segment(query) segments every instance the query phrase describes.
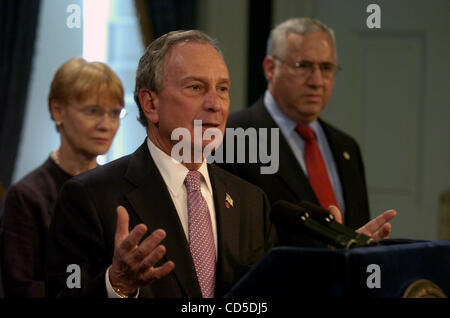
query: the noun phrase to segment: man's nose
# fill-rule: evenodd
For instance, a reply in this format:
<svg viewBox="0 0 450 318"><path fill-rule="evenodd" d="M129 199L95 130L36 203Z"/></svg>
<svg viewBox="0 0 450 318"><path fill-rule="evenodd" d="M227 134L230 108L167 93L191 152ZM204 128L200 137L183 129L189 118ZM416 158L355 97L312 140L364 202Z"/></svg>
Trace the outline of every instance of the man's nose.
<svg viewBox="0 0 450 318"><path fill-rule="evenodd" d="M313 86L322 86L323 84L323 76L321 72L320 68L318 65L314 65L311 70L311 73L307 80L307 83Z"/></svg>
<svg viewBox="0 0 450 318"><path fill-rule="evenodd" d="M213 111L218 111L220 108L220 103L217 92L213 89L210 89L205 95L204 103L204 107L208 110Z"/></svg>

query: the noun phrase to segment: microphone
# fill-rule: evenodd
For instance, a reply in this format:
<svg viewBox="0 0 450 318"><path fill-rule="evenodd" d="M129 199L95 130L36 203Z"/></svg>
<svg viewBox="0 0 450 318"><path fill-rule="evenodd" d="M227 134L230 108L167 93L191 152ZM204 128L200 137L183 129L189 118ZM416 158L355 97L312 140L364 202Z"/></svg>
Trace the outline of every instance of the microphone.
<svg viewBox="0 0 450 318"><path fill-rule="evenodd" d="M360 233L356 232L350 228L343 225L337 222L334 217L330 212L315 204L306 201L302 201L299 206L306 210L312 218L317 220L322 224L334 231L350 237L356 240L358 247L367 246L376 246L381 244L378 243L370 237Z"/></svg>
<svg viewBox="0 0 450 318"><path fill-rule="evenodd" d="M276 225L281 225L286 227L293 231L297 231L304 229L313 236L326 243L334 246L337 248L349 248L358 247L357 241L353 238L328 228L318 221L314 220L310 215L307 210L299 206L286 201L280 200L273 205L270 217L271 221Z"/></svg>

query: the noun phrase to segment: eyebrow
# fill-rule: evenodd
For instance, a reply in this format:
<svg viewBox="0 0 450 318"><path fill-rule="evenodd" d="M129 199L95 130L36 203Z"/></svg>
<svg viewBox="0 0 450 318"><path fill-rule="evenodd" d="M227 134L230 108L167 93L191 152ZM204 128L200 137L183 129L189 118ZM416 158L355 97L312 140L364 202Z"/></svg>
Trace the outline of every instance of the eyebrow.
<svg viewBox="0 0 450 318"><path fill-rule="evenodd" d="M81 106L85 108L88 107L92 107L105 108L98 104L85 104L87 105L83 105ZM114 108L118 109L115 107L114 107Z"/></svg>
<svg viewBox="0 0 450 318"><path fill-rule="evenodd" d="M315 64L313 63L322 64L335 64L335 63L331 61L326 61L316 62L309 60L305 59L301 59L293 63L299 63L303 62L310 63Z"/></svg>
<svg viewBox="0 0 450 318"><path fill-rule="evenodd" d="M209 81L203 77L192 76L188 76L188 77L182 79L181 82L185 83L191 81L197 81L201 82L206 83ZM231 84L231 79L224 77L225 78L220 78L218 81L218 83L225 83L229 85Z"/></svg>

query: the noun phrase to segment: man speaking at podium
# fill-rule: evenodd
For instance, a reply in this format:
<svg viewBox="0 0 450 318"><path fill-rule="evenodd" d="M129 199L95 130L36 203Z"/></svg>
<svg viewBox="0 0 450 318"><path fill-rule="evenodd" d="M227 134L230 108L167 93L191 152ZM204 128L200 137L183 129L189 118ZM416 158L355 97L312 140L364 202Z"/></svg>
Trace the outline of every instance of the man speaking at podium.
<svg viewBox="0 0 450 318"><path fill-rule="evenodd" d="M204 157L198 162L188 160L180 164L171 158L172 149L177 142L171 139L172 131L178 128L186 128L193 136L195 120L201 120L204 128L217 128L223 134L229 111L229 96L230 80L227 67L213 40L199 31L176 31L165 35L152 42L141 59L137 72L135 98L140 110L140 121L146 126L147 138L143 145L134 153L81 176L66 184L59 198L51 227L48 272L49 296L102 297L163 297L206 298L223 296L273 245L274 236L268 214L270 207L262 190L214 165L207 165ZM71 264L77 264L81 271L81 287L71 289L66 286L66 268ZM202 141L202 151L210 141Z"/></svg>

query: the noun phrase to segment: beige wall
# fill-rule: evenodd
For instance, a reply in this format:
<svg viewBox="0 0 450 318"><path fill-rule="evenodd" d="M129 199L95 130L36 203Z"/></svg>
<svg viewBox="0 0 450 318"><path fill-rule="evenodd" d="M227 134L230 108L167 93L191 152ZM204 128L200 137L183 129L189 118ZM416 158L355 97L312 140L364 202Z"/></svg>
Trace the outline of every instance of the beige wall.
<svg viewBox="0 0 450 318"><path fill-rule="evenodd" d="M229 68L232 83L231 90L231 111L242 108L246 106L247 72L247 39L248 1L238 0L198 0L198 21L199 29L205 32L219 41L219 45L223 52L224 56Z"/></svg>
<svg viewBox="0 0 450 318"><path fill-rule="evenodd" d="M272 26L289 18L304 16L316 17L332 27L336 33L339 61L344 68L337 79L333 96L322 117L354 137L360 144L365 161L372 217L389 208L396 208L399 214L393 224L393 237L436 239L439 225L438 205L441 194L450 188L450 149L448 141L450 136L448 93L448 37L449 23L445 16L450 7L450 1L435 0L432 7L419 0L375 1L381 8L381 30L369 30L366 25L367 5L374 2L369 0L273 0ZM231 73L232 81L232 110L246 107L247 71L247 30L249 0L199 0L199 20L201 28L219 40Z"/></svg>

